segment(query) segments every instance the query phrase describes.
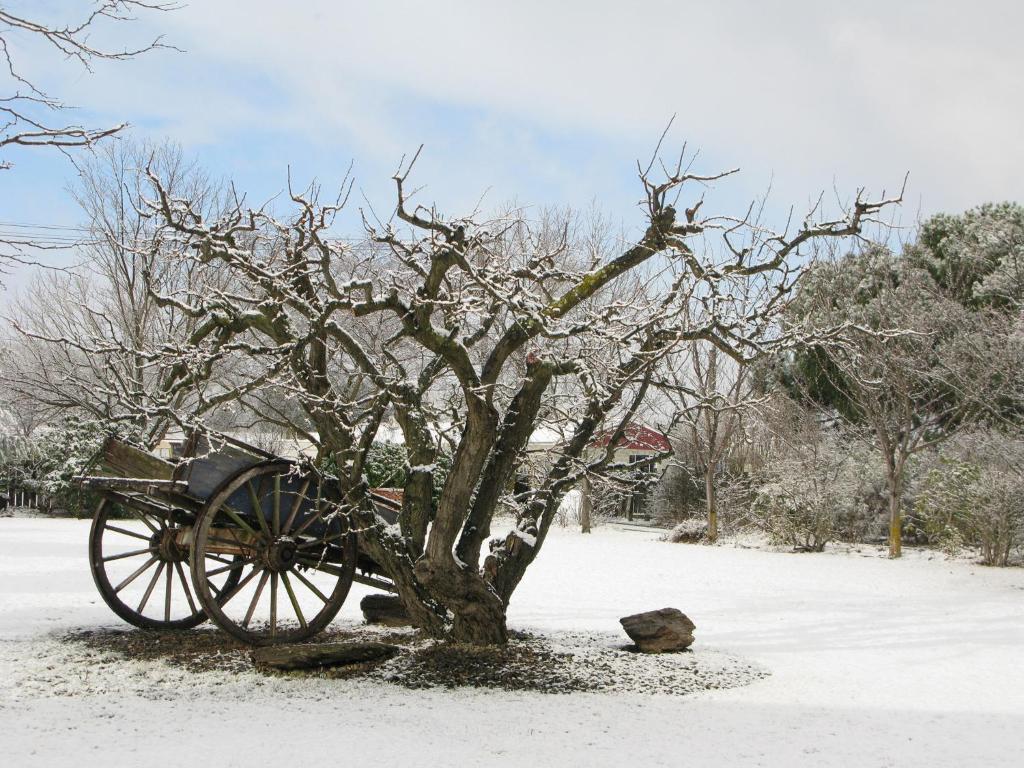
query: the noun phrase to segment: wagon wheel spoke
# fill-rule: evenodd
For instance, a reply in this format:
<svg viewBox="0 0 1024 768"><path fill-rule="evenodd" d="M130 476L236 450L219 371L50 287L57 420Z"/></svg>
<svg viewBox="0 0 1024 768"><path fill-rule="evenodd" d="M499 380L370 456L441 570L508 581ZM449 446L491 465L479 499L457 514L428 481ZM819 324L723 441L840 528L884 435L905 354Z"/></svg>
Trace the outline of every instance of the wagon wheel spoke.
<svg viewBox="0 0 1024 768"><path fill-rule="evenodd" d="M322 537L308 540L297 545L297 562L319 569L323 564L333 562L327 558L330 556L341 557L344 563L343 548L335 542L342 542L352 534L348 531L334 534L326 534Z"/></svg>
<svg viewBox="0 0 1024 768"><path fill-rule="evenodd" d="M302 535L312 524L321 520L329 507L321 503L318 503L317 512L314 514L309 516L305 521L292 535L297 536L295 537Z"/></svg>
<svg viewBox="0 0 1024 768"><path fill-rule="evenodd" d="M227 604L234 597L257 575L265 569L261 566L257 566L247 575L240 580L237 585L233 588L225 595L221 596L221 607Z"/></svg>
<svg viewBox="0 0 1024 768"><path fill-rule="evenodd" d="M105 530L114 532L131 537L148 541L151 537L134 531L107 524L105 526Z"/></svg>
<svg viewBox="0 0 1024 768"><path fill-rule="evenodd" d="M136 610L139 614L143 613L145 606L149 599L153 591L166 564L161 561L141 600Z"/></svg>
<svg viewBox="0 0 1024 768"><path fill-rule="evenodd" d="M225 566L206 571L207 577L217 575L226 572L236 570L256 561L254 558L243 558L243 559L233 562Z"/></svg>
<svg viewBox="0 0 1024 768"><path fill-rule="evenodd" d="M176 561L174 565L188 603L191 610L194 614L198 612L194 601L189 583L185 576L183 568L180 561Z"/></svg>
<svg viewBox="0 0 1024 768"><path fill-rule="evenodd" d="M103 562L109 562L136 556L143 554L151 553L153 550L149 547L146 548L104 557L102 559Z"/></svg>
<svg viewBox="0 0 1024 768"><path fill-rule="evenodd" d="M164 609L164 620L169 623L171 614L172 581L173 575L173 570L172 566L169 562L166 567L166 583Z"/></svg>
<svg viewBox="0 0 1024 768"><path fill-rule="evenodd" d="M256 518L261 530L265 536L269 537L272 535L268 526L264 515L262 511L262 495L255 489L251 480L246 482L246 487L252 507L253 513ZM262 491L262 481L260 484L260 491Z"/></svg>
<svg viewBox="0 0 1024 768"><path fill-rule="evenodd" d="M115 594L120 592L129 585L136 579L146 570L159 560L157 557L153 556L145 563L121 582L114 588Z"/></svg>
<svg viewBox="0 0 1024 768"><path fill-rule="evenodd" d="M277 598L279 574L275 572L271 576L270 612L270 637L275 637L277 633Z"/></svg>
<svg viewBox="0 0 1024 768"><path fill-rule="evenodd" d="M303 502L306 500L306 496L312 481L312 477L307 477L303 483L295 498L288 516L283 526L283 532L287 533L291 531Z"/></svg>
<svg viewBox="0 0 1024 768"><path fill-rule="evenodd" d="M153 524L145 514L138 510L129 507L129 512L135 517L148 527L153 534L160 533L163 527L162 524L155 526Z"/></svg>
<svg viewBox="0 0 1024 768"><path fill-rule="evenodd" d="M292 572L293 575L324 603L328 603L328 597L310 581L298 570Z"/></svg>
<svg viewBox="0 0 1024 768"><path fill-rule="evenodd" d="M288 577L288 573L283 571L281 578L296 616L298 618L300 625L304 630L307 627L307 623L301 609Z"/></svg>
<svg viewBox="0 0 1024 768"><path fill-rule="evenodd" d="M275 474L273 478L272 517L272 533L275 537L280 535L281 531L281 521L280 517L281 509L281 475ZM272 583L272 594L274 589Z"/></svg>
<svg viewBox="0 0 1024 768"><path fill-rule="evenodd" d="M251 602L243 620L242 626L248 628L266 583L270 576L270 572L264 571L258 584Z"/></svg>
<svg viewBox="0 0 1024 768"><path fill-rule="evenodd" d="M226 515L242 529L255 536L259 535L244 519L242 515L232 508L226 505L221 508Z"/></svg>

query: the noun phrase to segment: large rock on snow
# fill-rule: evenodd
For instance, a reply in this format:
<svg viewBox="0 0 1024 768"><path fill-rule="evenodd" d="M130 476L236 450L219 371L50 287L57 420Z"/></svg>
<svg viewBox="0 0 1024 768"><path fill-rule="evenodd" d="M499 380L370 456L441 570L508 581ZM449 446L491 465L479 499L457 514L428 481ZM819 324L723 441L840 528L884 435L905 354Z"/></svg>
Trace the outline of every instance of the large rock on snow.
<svg viewBox="0 0 1024 768"><path fill-rule="evenodd" d="M400 650L397 646L376 642L343 642L341 643L283 645L256 648L252 653L252 657L257 666L268 667L281 670L314 669L334 667L383 661L396 655Z"/></svg>
<svg viewBox="0 0 1024 768"><path fill-rule="evenodd" d="M627 634L636 644L639 651L647 653L660 653L686 650L694 641L693 631L696 625L684 614L676 608L664 608L659 610L640 613L621 618L620 622Z"/></svg>
<svg viewBox="0 0 1024 768"><path fill-rule="evenodd" d="M368 594L360 602L361 610L367 623L394 627L403 626L410 626L412 623L398 596L387 594Z"/></svg>

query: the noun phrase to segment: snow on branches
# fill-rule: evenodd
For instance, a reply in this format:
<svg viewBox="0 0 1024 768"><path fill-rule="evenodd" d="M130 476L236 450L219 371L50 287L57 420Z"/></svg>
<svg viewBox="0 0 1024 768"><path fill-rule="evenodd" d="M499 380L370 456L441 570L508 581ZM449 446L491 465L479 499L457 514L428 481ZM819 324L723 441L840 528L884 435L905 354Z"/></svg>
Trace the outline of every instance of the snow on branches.
<svg viewBox="0 0 1024 768"><path fill-rule="evenodd" d="M419 625L473 643L505 640L504 608L529 564L538 555L563 495L585 475L609 468L615 443L677 356L697 340L744 361L785 340L776 321L802 268L805 247L817 241L856 235L873 216L899 198L870 202L858 198L847 216L829 222L806 221L794 234L770 232L750 217L705 216L699 189L734 172L699 176L683 166L639 169L647 223L631 241L615 236L602 217L552 210L531 218L518 209L452 219L416 202L407 185L419 152L394 175L395 211L384 219L363 211L364 237L354 242L332 238L332 223L348 202L349 182L337 198L323 203L319 189L289 190L290 214L283 218L238 198L213 218L149 170L152 193L141 206L158 225L169 256L208 278L163 288L147 276L149 296L160 308L191 319L191 333L170 343L155 339L139 352L142 366L159 369L160 390L136 407L140 419L157 416L192 423L221 408L244 409L306 435L339 472L347 508L364 522L366 546L395 576L400 593ZM407 472L398 537L373 526L365 476L365 459L383 423L393 420L401 430L412 472ZM563 437L541 463L534 463L527 446L536 428L557 424ZM511 508L517 519L508 537L489 539L496 511ZM451 468L435 502L432 473L440 453L450 456Z"/></svg>

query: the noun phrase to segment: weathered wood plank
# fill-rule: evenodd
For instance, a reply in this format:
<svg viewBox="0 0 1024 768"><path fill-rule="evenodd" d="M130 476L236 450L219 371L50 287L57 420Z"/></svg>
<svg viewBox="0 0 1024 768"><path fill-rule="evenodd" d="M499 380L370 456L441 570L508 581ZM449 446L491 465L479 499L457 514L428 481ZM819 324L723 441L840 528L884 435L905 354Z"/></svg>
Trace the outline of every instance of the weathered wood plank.
<svg viewBox="0 0 1024 768"><path fill-rule="evenodd" d="M370 576L365 576L358 573L352 578L355 582L380 589L391 592L398 592L392 581L387 581L383 579Z"/></svg>
<svg viewBox="0 0 1024 768"><path fill-rule="evenodd" d="M164 460L142 449L109 436L105 441L95 465L90 469L90 474L121 478L143 478L168 481L173 479L174 464Z"/></svg>
<svg viewBox="0 0 1024 768"><path fill-rule="evenodd" d="M187 490L188 484L183 481L169 480L135 477L85 476L78 479L83 487L89 488L119 490L135 490L145 492L161 491L166 492L182 492Z"/></svg>
<svg viewBox="0 0 1024 768"><path fill-rule="evenodd" d="M253 662L258 666L288 671L290 670L326 668L383 661L395 656L400 650L397 646L376 642L349 642L345 643L287 645L272 646L255 649L252 653Z"/></svg>
<svg viewBox="0 0 1024 768"><path fill-rule="evenodd" d="M198 455L190 460L187 467L178 475L187 481L189 493L198 498L207 498L228 478L265 461L264 457L251 454L229 445L217 445L210 452Z"/></svg>

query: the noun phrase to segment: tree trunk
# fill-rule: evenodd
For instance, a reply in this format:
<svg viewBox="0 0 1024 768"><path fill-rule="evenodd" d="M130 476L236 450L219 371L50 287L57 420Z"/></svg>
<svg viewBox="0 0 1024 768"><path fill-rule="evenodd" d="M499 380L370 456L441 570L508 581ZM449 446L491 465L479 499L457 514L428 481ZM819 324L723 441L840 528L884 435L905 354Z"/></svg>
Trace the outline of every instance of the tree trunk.
<svg viewBox="0 0 1024 768"><path fill-rule="evenodd" d="M902 553L902 526L900 497L899 478L890 473L889 479L889 513L890 517L889 528L889 558L899 558Z"/></svg>
<svg viewBox="0 0 1024 768"><path fill-rule="evenodd" d="M705 490L707 517L707 540L711 543L716 543L718 536L718 517L714 479L714 467L709 464L705 471Z"/></svg>
<svg viewBox="0 0 1024 768"><path fill-rule="evenodd" d="M592 487L589 477L584 476L581 488L580 513L581 533L591 533L592 492Z"/></svg>
<svg viewBox="0 0 1024 768"><path fill-rule="evenodd" d="M455 613L451 631L449 638L452 642L476 645L505 645L508 641L508 635L504 610L489 610L491 604L475 604L472 611L459 611Z"/></svg>
<svg viewBox="0 0 1024 768"><path fill-rule="evenodd" d="M453 564L443 569L434 568L426 558L419 560L414 567L408 558L390 558L387 569L394 580L399 596L412 624L436 639L476 645L505 644L508 639L504 604L495 592L473 571L460 569Z"/></svg>
<svg viewBox="0 0 1024 768"><path fill-rule="evenodd" d="M447 608L453 621L444 637L452 642L478 645L505 644L508 639L504 604L492 587L476 572L470 569L460 567L452 560L439 566L425 556L416 563L414 571L417 580L437 602Z"/></svg>

